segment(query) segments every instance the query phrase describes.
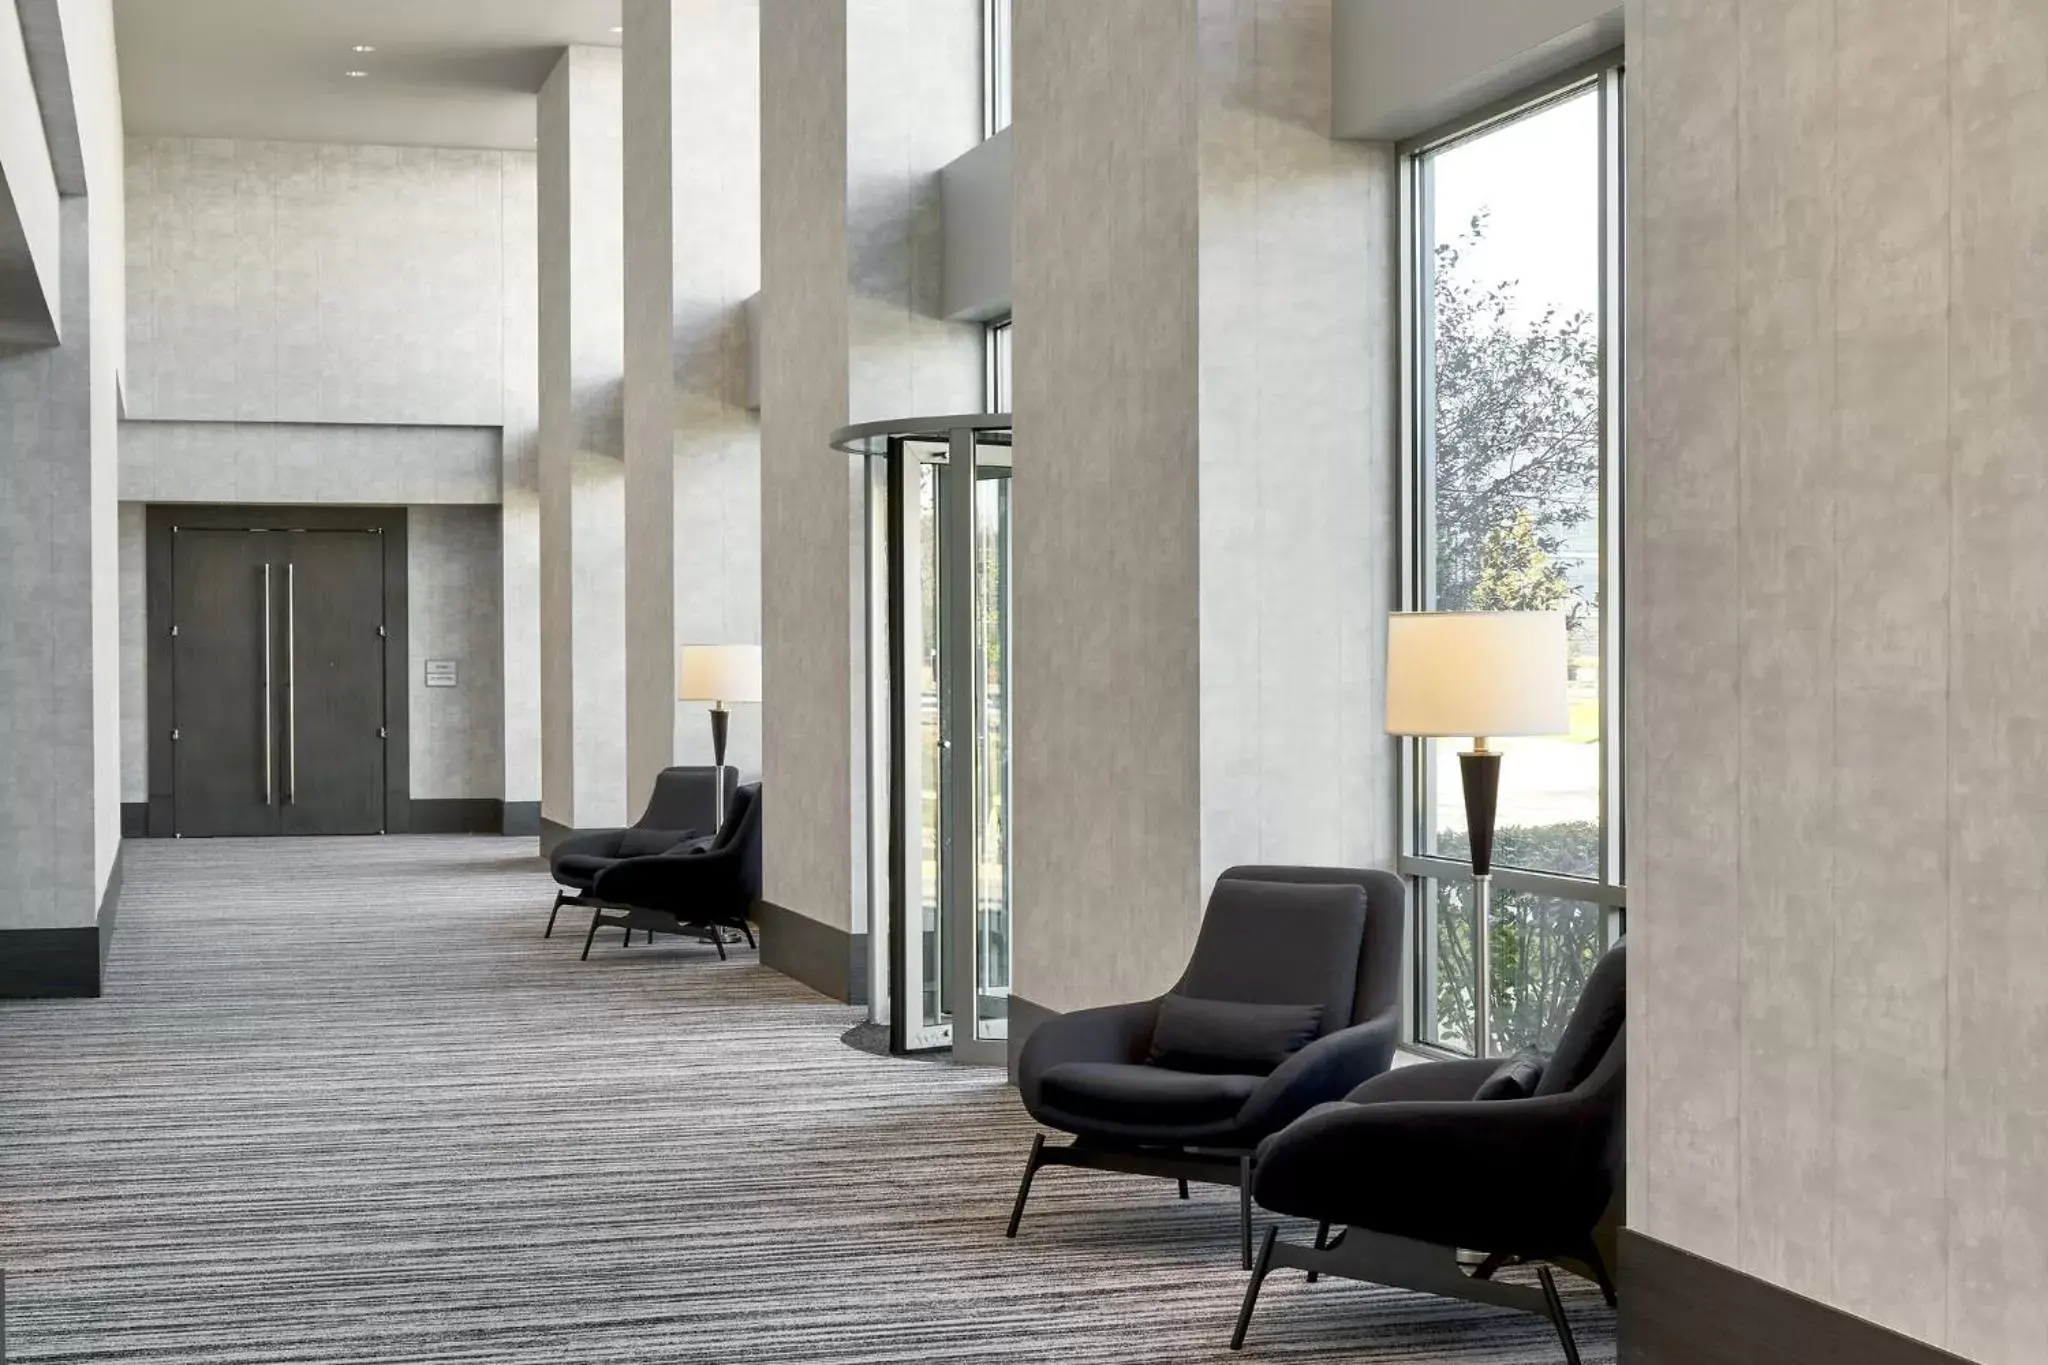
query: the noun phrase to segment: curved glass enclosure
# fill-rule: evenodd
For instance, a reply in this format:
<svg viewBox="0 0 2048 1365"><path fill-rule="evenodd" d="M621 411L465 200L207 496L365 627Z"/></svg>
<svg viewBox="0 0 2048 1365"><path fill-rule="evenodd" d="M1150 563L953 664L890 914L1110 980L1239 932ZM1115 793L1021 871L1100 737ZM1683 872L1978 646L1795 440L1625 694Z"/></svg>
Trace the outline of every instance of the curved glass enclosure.
<svg viewBox="0 0 2048 1365"><path fill-rule="evenodd" d="M998 1063L1006 1058L1011 957L1010 718L1010 417L1006 414L975 414L859 424L834 433L831 444L865 462L866 526L870 1001L875 1020L889 1024L892 1050L907 1052L951 1047L959 1060Z"/></svg>

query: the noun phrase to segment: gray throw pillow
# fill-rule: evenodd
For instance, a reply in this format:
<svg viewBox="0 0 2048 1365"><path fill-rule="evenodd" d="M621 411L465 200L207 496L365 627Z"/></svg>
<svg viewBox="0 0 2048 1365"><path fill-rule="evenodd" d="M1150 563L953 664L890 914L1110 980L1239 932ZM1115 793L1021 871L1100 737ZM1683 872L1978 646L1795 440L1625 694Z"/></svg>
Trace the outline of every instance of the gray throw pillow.
<svg viewBox="0 0 2048 1365"><path fill-rule="evenodd" d="M1199 998L1170 993L1161 999L1148 1059L1149 1064L1175 1070L1213 1074L1262 1075L1270 1073L1319 1034L1323 1005L1252 1004Z"/></svg>
<svg viewBox="0 0 2048 1365"><path fill-rule="evenodd" d="M1534 1095L1542 1077L1546 1061L1539 1055L1525 1050L1508 1058L1481 1084L1472 1098L1484 1101L1528 1098Z"/></svg>

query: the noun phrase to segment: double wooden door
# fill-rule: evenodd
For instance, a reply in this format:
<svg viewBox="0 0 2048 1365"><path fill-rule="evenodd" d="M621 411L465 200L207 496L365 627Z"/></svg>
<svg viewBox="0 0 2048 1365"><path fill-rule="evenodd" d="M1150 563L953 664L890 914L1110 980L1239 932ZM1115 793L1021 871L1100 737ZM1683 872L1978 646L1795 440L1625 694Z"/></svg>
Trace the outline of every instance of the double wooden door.
<svg viewBox="0 0 2048 1365"><path fill-rule="evenodd" d="M381 535L368 530L252 530L181 527L174 530L171 557L173 831L180 836L375 834L385 829L386 770L385 559Z"/></svg>

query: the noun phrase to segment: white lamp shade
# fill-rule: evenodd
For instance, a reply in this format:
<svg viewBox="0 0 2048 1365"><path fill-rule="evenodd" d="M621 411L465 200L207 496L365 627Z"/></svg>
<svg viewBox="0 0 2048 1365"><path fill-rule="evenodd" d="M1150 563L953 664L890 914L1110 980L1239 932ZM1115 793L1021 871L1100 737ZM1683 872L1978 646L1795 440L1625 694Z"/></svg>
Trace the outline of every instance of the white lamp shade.
<svg viewBox="0 0 2048 1365"><path fill-rule="evenodd" d="M686 645L680 650L677 699L684 701L757 703L761 701L761 651L758 645Z"/></svg>
<svg viewBox="0 0 2048 1365"><path fill-rule="evenodd" d="M1566 616L1555 612L1395 613L1389 616L1386 715L1386 731L1394 735L1480 737L1560 734L1569 730Z"/></svg>

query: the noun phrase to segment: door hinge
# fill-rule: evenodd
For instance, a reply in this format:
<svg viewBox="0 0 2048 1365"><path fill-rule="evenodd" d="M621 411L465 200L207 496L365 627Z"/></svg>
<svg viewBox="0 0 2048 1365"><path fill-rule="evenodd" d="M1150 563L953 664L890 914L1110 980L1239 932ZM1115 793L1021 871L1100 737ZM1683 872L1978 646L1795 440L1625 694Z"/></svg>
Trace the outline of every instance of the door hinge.
<svg viewBox="0 0 2048 1365"><path fill-rule="evenodd" d="M172 637L178 637L179 633L179 628L176 624L172 624L169 629L169 635Z"/></svg>
<svg viewBox="0 0 2048 1365"><path fill-rule="evenodd" d="M381 725L378 729L378 734L380 738L388 738L388 728Z"/></svg>
<svg viewBox="0 0 2048 1365"><path fill-rule="evenodd" d="M380 624L377 628L377 633L379 638L388 638L387 626Z"/></svg>
<svg viewBox="0 0 2048 1365"><path fill-rule="evenodd" d="M170 739L175 742L181 738L180 729L174 728L170 732Z"/></svg>

